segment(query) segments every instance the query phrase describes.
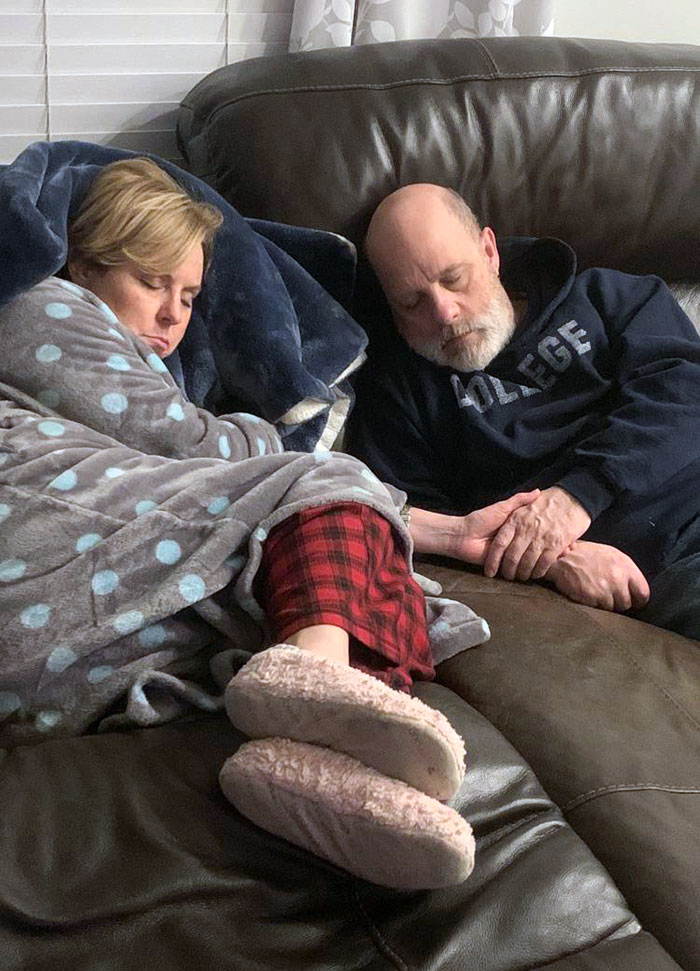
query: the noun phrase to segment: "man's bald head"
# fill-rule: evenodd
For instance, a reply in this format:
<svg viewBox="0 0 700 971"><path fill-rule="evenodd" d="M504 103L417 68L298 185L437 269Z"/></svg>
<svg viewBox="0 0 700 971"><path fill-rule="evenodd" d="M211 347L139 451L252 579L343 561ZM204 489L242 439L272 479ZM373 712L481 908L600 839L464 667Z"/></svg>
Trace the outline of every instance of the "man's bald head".
<svg viewBox="0 0 700 971"><path fill-rule="evenodd" d="M365 252L370 262L374 265L373 250L377 258L383 242L391 242L390 237L403 229L409 230L417 223L424 222L425 218L433 218L440 210L459 220L469 234L475 237L481 232L481 227L472 210L460 195L453 189L429 183L418 183L404 186L388 195L376 208L370 221L364 244Z"/></svg>
<svg viewBox="0 0 700 971"><path fill-rule="evenodd" d="M483 368L509 341L514 329L513 308L498 278L500 259L493 231L487 227L482 229L470 208L455 191L437 185L421 183L404 186L386 197L373 214L365 241L365 252L384 290L399 332L416 352L437 363L466 370Z"/></svg>

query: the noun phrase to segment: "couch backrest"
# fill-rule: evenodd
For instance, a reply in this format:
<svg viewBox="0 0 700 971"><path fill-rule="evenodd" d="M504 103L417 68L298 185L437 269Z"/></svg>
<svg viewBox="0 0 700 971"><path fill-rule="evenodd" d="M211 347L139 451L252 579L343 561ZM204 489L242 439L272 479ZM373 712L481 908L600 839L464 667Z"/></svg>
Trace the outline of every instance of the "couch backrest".
<svg viewBox="0 0 700 971"><path fill-rule="evenodd" d="M700 47L549 38L499 38L400 42L263 58L231 65L206 77L183 101L178 128L182 152L192 170L206 179L246 215L333 230L359 242L376 203L394 188L410 182L432 181L453 187L471 202L478 216L501 234L556 235L574 244L582 265L608 265L634 272L657 272L669 280L700 280Z"/></svg>

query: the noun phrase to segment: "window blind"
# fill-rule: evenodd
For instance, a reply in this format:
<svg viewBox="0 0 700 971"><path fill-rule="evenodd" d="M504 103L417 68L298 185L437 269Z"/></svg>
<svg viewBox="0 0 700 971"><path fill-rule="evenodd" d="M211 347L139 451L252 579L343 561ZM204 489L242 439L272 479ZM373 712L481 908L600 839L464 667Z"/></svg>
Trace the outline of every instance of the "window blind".
<svg viewBox="0 0 700 971"><path fill-rule="evenodd" d="M250 57L287 51L294 0L69 0L0 0L0 163L10 161L32 141L76 139L138 151L148 151L178 161L174 132L179 101L203 75L228 63Z"/></svg>

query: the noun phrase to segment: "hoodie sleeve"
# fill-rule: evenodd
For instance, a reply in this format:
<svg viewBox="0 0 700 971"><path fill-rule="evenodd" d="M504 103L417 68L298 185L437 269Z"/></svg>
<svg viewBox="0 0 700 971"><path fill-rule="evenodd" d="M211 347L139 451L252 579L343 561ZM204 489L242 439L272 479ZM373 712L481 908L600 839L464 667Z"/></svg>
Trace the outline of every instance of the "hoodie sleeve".
<svg viewBox="0 0 700 971"><path fill-rule="evenodd" d="M235 414L217 417L185 400L162 360L118 321L109 308L93 294L65 281L48 279L0 309L0 335L3 351L0 361L0 379L64 417L87 426L139 451L171 458L219 458L233 462L283 451L281 440L274 427L255 415Z"/></svg>
<svg viewBox="0 0 700 971"><path fill-rule="evenodd" d="M571 466L556 483L580 501L594 519L622 493L648 495L663 490L664 483L700 458L700 337L662 280L655 277L633 277L612 271L590 271L589 292L608 328L610 358L600 366L610 370L615 380L615 392L607 416L594 433L577 443L571 454Z"/></svg>

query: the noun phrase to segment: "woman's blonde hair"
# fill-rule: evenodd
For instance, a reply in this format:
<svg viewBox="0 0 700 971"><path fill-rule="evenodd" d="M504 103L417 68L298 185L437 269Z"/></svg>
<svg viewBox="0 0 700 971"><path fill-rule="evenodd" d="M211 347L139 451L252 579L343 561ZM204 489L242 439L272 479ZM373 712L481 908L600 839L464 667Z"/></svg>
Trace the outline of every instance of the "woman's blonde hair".
<svg viewBox="0 0 700 971"><path fill-rule="evenodd" d="M116 266L132 261L140 267L154 273L169 273L181 263L195 244L202 243L205 269L210 262L215 234L224 219L216 207L194 198L157 164L149 159L137 157L118 161L105 166L93 181L80 207L78 214L68 227L68 261L83 261L100 266Z"/></svg>

